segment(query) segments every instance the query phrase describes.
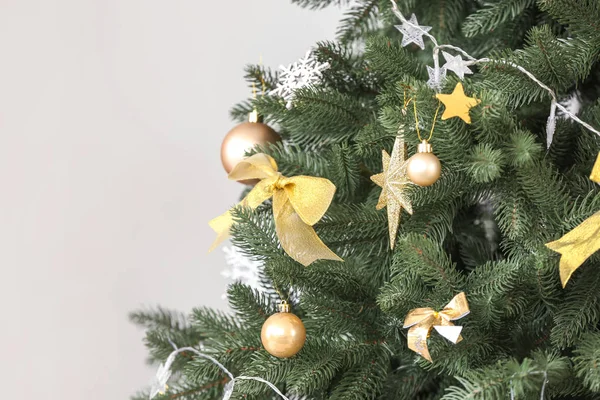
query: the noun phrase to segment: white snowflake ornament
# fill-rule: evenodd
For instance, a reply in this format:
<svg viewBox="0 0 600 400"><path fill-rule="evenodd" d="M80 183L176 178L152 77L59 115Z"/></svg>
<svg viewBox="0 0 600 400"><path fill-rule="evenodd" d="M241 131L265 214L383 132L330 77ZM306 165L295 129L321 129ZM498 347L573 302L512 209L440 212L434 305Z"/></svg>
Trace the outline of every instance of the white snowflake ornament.
<svg viewBox="0 0 600 400"><path fill-rule="evenodd" d="M581 110L582 106L581 98L581 94L579 90L575 90L575 91L565 98L558 102L562 105L571 113L574 115L578 115ZM560 118L568 119L569 117L564 111L560 110L557 113Z"/></svg>
<svg viewBox="0 0 600 400"><path fill-rule="evenodd" d="M467 61L462 59L461 55L454 56L442 50L442 53L446 61L446 62L443 66L444 69L452 71L463 81L465 74L472 74L473 72L469 69L467 65Z"/></svg>
<svg viewBox="0 0 600 400"><path fill-rule="evenodd" d="M278 84L276 88L269 93L272 95L277 95L283 98L286 102L286 106L289 110L292 106L292 102L296 90L319 83L322 77L322 72L330 67L329 63L322 63L317 61L314 57L310 49L303 58L287 67L280 66L281 71Z"/></svg>
<svg viewBox="0 0 600 400"><path fill-rule="evenodd" d="M443 68L433 68L427 65L427 70L429 78L427 82L427 85L438 92L441 91L447 79L446 75L446 69L442 67Z"/></svg>
<svg viewBox="0 0 600 400"><path fill-rule="evenodd" d="M248 256L244 254L235 246L222 247L225 255L225 260L228 268L220 273L225 278L235 281L240 281L259 291L265 291L261 284L260 271L261 263L252 259Z"/></svg>
<svg viewBox="0 0 600 400"><path fill-rule="evenodd" d="M395 27L403 34L403 38L401 43L402 47L404 47L412 43L416 44L418 46L423 50L425 47L423 39L423 35L428 32L433 28L429 26L419 26L417 19L413 12L409 21L403 23L402 25L395 25Z"/></svg>

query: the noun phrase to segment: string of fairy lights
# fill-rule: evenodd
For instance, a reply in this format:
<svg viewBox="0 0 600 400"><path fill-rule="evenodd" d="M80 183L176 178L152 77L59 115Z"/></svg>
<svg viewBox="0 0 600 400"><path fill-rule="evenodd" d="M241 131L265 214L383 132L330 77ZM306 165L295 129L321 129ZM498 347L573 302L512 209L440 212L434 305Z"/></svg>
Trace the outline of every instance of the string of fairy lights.
<svg viewBox="0 0 600 400"><path fill-rule="evenodd" d="M458 46L446 44L439 44L435 37L428 32L432 27L419 25L416 17L413 13L409 21L401 13L395 1L391 0L392 11L403 24L395 26L403 34L402 47L412 43L424 49L423 35L431 40L434 46L432 50L433 67L427 66L429 76L428 85L439 93L446 78L446 71L450 70L456 73L462 80L465 74L471 74L469 66L493 62L500 63L513 67L525 75L548 93L552 99L549 116L546 124L547 138L547 148L551 145L556 127L556 112L558 108L570 118L590 131L600 136L600 132L588 123L582 120L560 103L554 90L540 80L532 73L523 67L511 61L505 60L495 60L488 58L475 58ZM439 54L441 50L447 63L440 67ZM453 56L442 50L447 49L457 51L459 55ZM466 61L462 59L461 55L466 57Z"/></svg>

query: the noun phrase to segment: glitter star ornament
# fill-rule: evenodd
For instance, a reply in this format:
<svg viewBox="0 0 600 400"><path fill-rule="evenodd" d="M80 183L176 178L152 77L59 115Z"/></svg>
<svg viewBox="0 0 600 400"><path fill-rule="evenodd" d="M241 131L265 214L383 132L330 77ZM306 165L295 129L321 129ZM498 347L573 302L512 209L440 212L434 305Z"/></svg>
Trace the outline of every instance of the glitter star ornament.
<svg viewBox="0 0 600 400"><path fill-rule="evenodd" d="M450 94L437 94L436 96L446 107L441 119L444 120L455 117L458 117L470 125L471 121L469 110L481 102L480 100L470 97L465 96L463 85L459 82L455 87L454 91Z"/></svg>
<svg viewBox="0 0 600 400"><path fill-rule="evenodd" d="M280 66L281 72L279 77L279 81L276 88L269 93L272 95L277 95L283 98L286 102L286 108L291 109L295 91L301 88L315 85L321 81L323 71L329 68L329 63L322 63L317 61L314 57L310 49L303 58L287 67Z"/></svg>
<svg viewBox="0 0 600 400"><path fill-rule="evenodd" d="M407 167L406 152L404 142L402 138L398 136L395 141L391 156L383 149L382 156L383 172L370 177L372 181L382 188L382 191L376 209L387 208L390 242L390 248L394 248L397 233L402 209L406 210L410 215L413 212L411 203L405 191L407 187L411 182L407 175Z"/></svg>
<svg viewBox="0 0 600 400"><path fill-rule="evenodd" d="M401 43L402 47L404 47L412 43L416 44L418 46L422 49L426 48L425 47L423 39L423 35L428 32L433 28L429 26L419 26L417 19L414 13L413 13L409 21L405 22L401 25L394 26L403 34L403 38Z"/></svg>
<svg viewBox="0 0 600 400"><path fill-rule="evenodd" d="M438 68L437 70L427 65L427 70L429 77L427 84L430 88L437 91L441 91L447 79L446 76L446 68Z"/></svg>
<svg viewBox="0 0 600 400"><path fill-rule="evenodd" d="M441 51L446 61L443 67L444 69L452 71L462 80L465 74L472 74L472 71L467 67L466 62L460 55L454 56L444 51Z"/></svg>

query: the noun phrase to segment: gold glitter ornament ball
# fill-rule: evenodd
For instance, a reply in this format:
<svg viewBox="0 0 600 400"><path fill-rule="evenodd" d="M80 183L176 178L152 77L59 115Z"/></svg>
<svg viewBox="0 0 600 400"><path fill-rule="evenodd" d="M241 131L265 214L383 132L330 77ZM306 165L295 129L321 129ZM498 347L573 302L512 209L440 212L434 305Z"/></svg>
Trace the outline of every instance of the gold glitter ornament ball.
<svg viewBox="0 0 600 400"><path fill-rule="evenodd" d="M275 314L269 317L263 325L261 332L261 340L264 347L271 355L280 358L288 358L293 356L299 352L304 345L306 338L306 330L303 323L300 318L290 312L289 305L283 302L280 308L281 312Z"/></svg>
<svg viewBox="0 0 600 400"><path fill-rule="evenodd" d="M253 113L250 116L250 121L242 123L233 128L225 137L222 143L221 150L221 159L224 169L228 173L241 161L243 160L246 152L257 145L265 145L269 143L275 143L281 140L280 136L270 127L264 123L258 122L258 116Z"/></svg>
<svg viewBox="0 0 600 400"><path fill-rule="evenodd" d="M431 145L424 140L419 146L418 152L409 159L407 167L407 174L412 182L420 186L429 186L435 183L441 175L441 164L437 156L432 153Z"/></svg>

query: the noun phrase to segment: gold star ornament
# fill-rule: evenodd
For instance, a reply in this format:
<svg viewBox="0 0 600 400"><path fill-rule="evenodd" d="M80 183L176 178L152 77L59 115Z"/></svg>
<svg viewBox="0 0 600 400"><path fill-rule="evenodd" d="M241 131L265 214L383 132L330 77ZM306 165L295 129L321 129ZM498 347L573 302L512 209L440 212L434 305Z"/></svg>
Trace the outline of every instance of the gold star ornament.
<svg viewBox="0 0 600 400"><path fill-rule="evenodd" d="M469 109L479 104L481 100L465 96L464 89L462 83L458 82L454 90L451 94L437 94L436 96L446 107L441 119L444 120L455 117L458 117L470 125L471 121Z"/></svg>
<svg viewBox="0 0 600 400"><path fill-rule="evenodd" d="M387 206L387 208L390 242L390 248L394 248L397 233L402 209L406 210L410 214L412 214L412 206L410 200L406 194L405 189L411 182L407 175L407 167L406 152L404 142L402 138L398 136L395 141L391 156L383 149L382 156L383 172L370 177L372 181L382 188L382 191L376 208L379 210Z"/></svg>

